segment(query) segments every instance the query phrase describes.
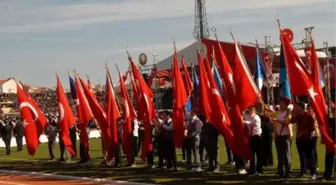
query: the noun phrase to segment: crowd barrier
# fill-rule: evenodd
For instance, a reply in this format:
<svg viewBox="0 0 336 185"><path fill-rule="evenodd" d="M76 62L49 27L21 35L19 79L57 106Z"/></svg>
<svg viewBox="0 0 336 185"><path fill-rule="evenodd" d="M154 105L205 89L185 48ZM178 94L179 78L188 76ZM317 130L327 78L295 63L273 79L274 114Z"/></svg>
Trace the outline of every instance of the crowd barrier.
<svg viewBox="0 0 336 185"><path fill-rule="evenodd" d="M99 131L95 129L93 130L91 130L89 134L89 138L99 138L101 137ZM43 135L40 136L40 142L43 143L47 143L48 141L47 136L43 134ZM11 144L12 148L13 147L17 146L15 137L12 137ZM0 142L0 147L5 147L4 141L3 141L1 137ZM23 145L27 144L26 143L24 136L23 139ZM57 136L56 142L60 141L59 140ZM77 141L79 138L80 137L77 137Z"/></svg>

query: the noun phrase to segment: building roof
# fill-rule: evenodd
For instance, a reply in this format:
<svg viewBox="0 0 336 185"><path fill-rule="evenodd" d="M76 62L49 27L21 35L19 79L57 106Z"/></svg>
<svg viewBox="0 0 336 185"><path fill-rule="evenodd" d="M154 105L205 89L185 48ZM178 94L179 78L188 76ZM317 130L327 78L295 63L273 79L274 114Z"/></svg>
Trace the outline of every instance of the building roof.
<svg viewBox="0 0 336 185"><path fill-rule="evenodd" d="M9 79L1 80L0 81L0 85L1 85L10 80L14 80L14 78L7 78Z"/></svg>
<svg viewBox="0 0 336 185"><path fill-rule="evenodd" d="M189 66L191 62L194 65L198 65L197 53L197 49L199 45L201 49L201 55L202 53L202 49L206 48L207 53L208 57L210 57L212 53L213 48L212 50L214 44L218 44L216 40L206 39L202 39L202 44L201 46L199 42L195 42L183 49L179 51L178 52L178 56L180 60L182 53L186 61L186 65ZM226 42L220 42L221 46L223 49L228 60L233 60L234 56L234 43ZM157 63L156 66L158 71L166 70L170 70L173 63L173 55L172 55L167 58ZM244 55L246 59L255 58L256 58L256 50L255 46L247 45L241 45Z"/></svg>

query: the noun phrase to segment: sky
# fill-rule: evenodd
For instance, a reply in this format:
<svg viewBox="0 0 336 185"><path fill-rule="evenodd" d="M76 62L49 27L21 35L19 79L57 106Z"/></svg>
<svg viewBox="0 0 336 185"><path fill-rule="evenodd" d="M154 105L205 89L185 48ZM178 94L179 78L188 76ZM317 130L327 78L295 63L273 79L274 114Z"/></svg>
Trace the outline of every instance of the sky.
<svg viewBox="0 0 336 185"><path fill-rule="evenodd" d="M172 39L176 41L177 49L181 49L193 42L194 14L194 0L0 0L0 79L5 79L11 77L18 78L31 85L52 87L56 85L55 70L59 73L64 86L68 87L67 70L75 70L84 77L86 72L94 84L105 84L104 62L105 56L110 67L113 80L117 82L117 72L114 62L118 65L123 74L129 66L125 49L125 44L132 57L137 60L139 53L147 53L149 63L153 62L152 53L158 54L158 60L162 60L171 55L173 51ZM315 27L313 34L318 47L322 47L323 41L327 40L330 46L336 46L336 32L335 19L336 0L206 0L209 27L216 27L218 39L225 41L232 41L229 31L229 25L237 41L244 43L249 43L257 39L263 44L266 33L271 36L273 45L279 43L279 34L276 20L278 16L282 27L293 29L295 41L300 42L304 37L304 27L311 26Z"/></svg>

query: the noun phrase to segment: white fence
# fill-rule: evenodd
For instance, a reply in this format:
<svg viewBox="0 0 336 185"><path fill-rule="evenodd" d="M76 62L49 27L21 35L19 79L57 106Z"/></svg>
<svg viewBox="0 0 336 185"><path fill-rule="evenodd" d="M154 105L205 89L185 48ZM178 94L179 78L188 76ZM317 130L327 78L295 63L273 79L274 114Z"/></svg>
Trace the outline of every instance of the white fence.
<svg viewBox="0 0 336 185"><path fill-rule="evenodd" d="M93 130L91 130L89 134L89 138L99 138L101 137L99 131L95 129ZM40 142L43 143L47 143L48 141L47 136L43 134L43 135L40 136ZM11 141L11 146L13 147L17 146L15 137L13 137ZM5 147L4 141L1 138L0 141L0 147ZM27 144L26 143L25 138L23 138L23 145ZM59 142L58 138L57 136L56 142ZM76 138L79 139L79 137Z"/></svg>

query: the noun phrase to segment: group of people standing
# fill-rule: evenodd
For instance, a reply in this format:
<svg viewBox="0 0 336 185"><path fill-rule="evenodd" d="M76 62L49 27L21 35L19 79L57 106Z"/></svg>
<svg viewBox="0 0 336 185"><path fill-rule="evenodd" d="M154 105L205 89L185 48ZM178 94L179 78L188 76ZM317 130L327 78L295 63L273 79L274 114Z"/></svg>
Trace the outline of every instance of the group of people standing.
<svg viewBox="0 0 336 185"><path fill-rule="evenodd" d="M259 113L254 106L249 107L243 114L243 118L249 142L250 150L253 155L251 161L246 161L232 153L229 147L226 144L226 150L228 159L226 163L235 166L238 174L247 174L251 176L262 174L264 166L273 166L273 155L272 151L273 139L275 144L277 155L277 176L284 178L291 177L292 168L291 151L292 141L295 141L300 160L300 172L299 177L306 177L308 169L312 179L316 179L317 175L318 163L317 146L319 134L319 130L317 122L315 118L314 112L310 106L300 102L294 103L293 110L288 109L290 102L285 99L280 99L279 107L273 109L265 107L261 114ZM207 122L204 116L192 110L186 117L185 124L185 138L182 148L182 157L189 169L198 172L202 171L204 163L207 162L208 167L207 171L216 172L220 171L218 145L219 133L211 123ZM153 151L147 154L147 163L149 168L154 168L172 170L177 170L177 163L176 148L173 141L173 123L172 116L170 111L160 111L157 115L152 124L152 142L154 147ZM0 120L0 124L1 136L6 145L6 153L10 156L10 143L13 133L17 141L18 151L22 151L22 138L24 134L24 127L19 118L6 118ZM48 123L44 131L48 139L48 145L51 162L55 160L55 152L56 139L60 132L56 115L51 114L47 115ZM144 128L143 123L134 119L132 123L133 132L132 133L133 161L127 165L134 167L136 166L136 159L139 153L144 133ZM119 140L116 155L113 161L115 167L121 166L122 162L122 134L123 120L120 118L117 125ZM330 180L334 166L334 161L335 153L326 151L325 160L324 179ZM77 133L81 134L77 128L77 123L68 131L75 150L76 150ZM332 115L329 115L329 122L332 133L335 137L335 105L332 105ZM60 161L64 161L72 159L67 153L61 138L60 141L60 150L61 152ZM83 146L80 145L80 163L87 164L89 160L84 153ZM87 135L92 128L100 129L93 117L88 124L87 129ZM154 166L154 157L158 156L158 165ZM293 131L293 124L297 125L295 137ZM101 164L112 164L104 159ZM246 163L249 163L249 169L246 171Z"/></svg>
<svg viewBox="0 0 336 185"><path fill-rule="evenodd" d="M23 144L24 128L23 122L21 121L19 117L13 117L8 116L0 118L0 136L2 139L5 145L6 155L11 155L11 145L12 137L14 136L16 141L17 147L17 151L22 151Z"/></svg>

